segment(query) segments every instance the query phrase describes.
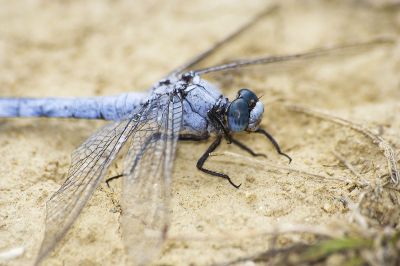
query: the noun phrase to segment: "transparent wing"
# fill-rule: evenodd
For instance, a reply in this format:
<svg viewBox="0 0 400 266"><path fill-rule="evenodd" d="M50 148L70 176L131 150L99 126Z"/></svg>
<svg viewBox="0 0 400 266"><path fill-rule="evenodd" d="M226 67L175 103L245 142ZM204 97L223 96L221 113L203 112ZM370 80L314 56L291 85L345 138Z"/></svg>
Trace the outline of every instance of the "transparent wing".
<svg viewBox="0 0 400 266"><path fill-rule="evenodd" d="M101 129L85 141L72 155L72 160L67 179L58 191L54 193L47 203L46 225L44 238L37 259L36 264L40 262L65 234L77 217L82 209L105 174L110 165L120 150L122 146L133 132L139 125L141 120L139 115L132 115L127 119L109 124ZM139 113L144 114L150 109L145 106Z"/></svg>
<svg viewBox="0 0 400 266"><path fill-rule="evenodd" d="M148 122L140 125L134 133L132 139L132 143L129 149L125 169L125 176L123 188L123 198L122 202L123 212L121 223L123 231L123 237L129 261L128 265L144 265L157 255L165 238L169 222L169 209L171 174L179 132L182 121L182 103L179 95L163 95L151 106L151 110L142 118Z"/></svg>
<svg viewBox="0 0 400 266"><path fill-rule="evenodd" d="M321 80L331 66L338 69L343 69L344 64L354 59L367 58L372 55L378 50L386 49L396 42L392 31L376 25L382 21L378 13L370 13L370 17L361 15L362 11L350 6L342 6L344 12L348 12L349 16L337 16L336 10L320 6L302 5L279 5L279 8L272 8L262 16L255 16L252 24L243 24L245 31L238 27L238 32L221 45L217 41L216 50L204 52L208 56L199 61L196 57L184 66L189 66L189 69L179 68L182 72L193 70L211 82L220 87L226 96L233 96L239 88L249 87L258 93L265 95L266 90L262 90L267 86L272 87L271 80L284 79L288 80L287 84L298 84L297 78L303 80L305 75L312 77L314 71L321 73ZM314 31L310 35L301 30L308 29L312 25L321 25L321 17L324 22L324 30ZM301 19L295 19L290 15L293 10L302 14ZM282 94L278 89L276 94L281 98ZM222 29L228 31L228 25ZM324 69L319 69L319 65L323 65ZM254 84L253 79L261 85ZM342 29L346 24L346 32ZM357 34L349 34L349 32L357 32ZM224 40L223 34L219 39Z"/></svg>
<svg viewBox="0 0 400 266"><path fill-rule="evenodd" d="M293 54L277 56L271 56L261 57L253 59L248 59L238 60L227 63L222 64L204 68L202 69L194 70L194 73L199 74L199 75L208 73L224 71L232 70L258 65L270 65L276 63L281 63L299 60L304 60L317 58L319 57L341 55L339 54L357 49L357 52L360 52L362 48L368 48L384 44L393 44L393 40L387 39L378 38L366 42L360 43L349 44L340 46L323 48L315 49L315 50L302 53Z"/></svg>

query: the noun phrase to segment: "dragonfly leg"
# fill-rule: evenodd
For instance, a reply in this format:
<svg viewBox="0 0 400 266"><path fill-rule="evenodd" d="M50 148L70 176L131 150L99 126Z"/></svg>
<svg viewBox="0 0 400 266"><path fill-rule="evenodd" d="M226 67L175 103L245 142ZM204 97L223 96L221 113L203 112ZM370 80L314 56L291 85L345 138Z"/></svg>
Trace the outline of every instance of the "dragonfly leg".
<svg viewBox="0 0 400 266"><path fill-rule="evenodd" d="M204 164L209 157L210 153L212 152L220 145L222 137L223 136L219 135L214 142L210 145L206 151L201 157L198 161L196 167L201 171L208 174L226 179L227 179L230 184L236 188L238 188L242 185L241 184L237 185L234 183L233 182L228 175L210 170L203 167Z"/></svg>
<svg viewBox="0 0 400 266"><path fill-rule="evenodd" d="M223 121L223 119L221 116L221 110L218 110L215 106L208 112L208 116L213 123L214 123L215 127L219 128L224 134L225 138L228 142L229 145L232 141L231 140L232 138L229 130L226 126Z"/></svg>
<svg viewBox="0 0 400 266"><path fill-rule="evenodd" d="M247 152L253 156L256 157L261 156L267 158L267 156L265 154L259 153L254 152L251 148L248 147L244 144L237 140L233 138L231 138L231 142L243 150Z"/></svg>
<svg viewBox="0 0 400 266"><path fill-rule="evenodd" d="M141 154L147 149L148 145L159 138L160 138L160 134L158 133L154 134L153 134L147 138L146 142L144 144L141 148L140 154ZM108 187L110 187L109 182L113 180L117 179L126 175L128 175L128 176L133 172L133 168L131 169L130 169L128 173L122 174L117 175L109 178L105 181ZM136 165L135 163L134 165Z"/></svg>
<svg viewBox="0 0 400 266"><path fill-rule="evenodd" d="M108 187L110 188L109 182L110 182L114 180L124 176L124 174L118 174L120 175L113 176L107 179L105 180L107 181L105 181Z"/></svg>
<svg viewBox="0 0 400 266"><path fill-rule="evenodd" d="M179 140L182 141L200 141L207 140L209 137L209 135L203 135L187 134L180 134L179 136Z"/></svg>
<svg viewBox="0 0 400 266"><path fill-rule="evenodd" d="M290 164L292 160L292 158L290 156L285 153L281 151L280 147L276 140L273 138L271 134L270 134L265 130L260 128L254 132L259 133L267 137L273 145L274 146L276 151L281 155L287 157L289 161Z"/></svg>

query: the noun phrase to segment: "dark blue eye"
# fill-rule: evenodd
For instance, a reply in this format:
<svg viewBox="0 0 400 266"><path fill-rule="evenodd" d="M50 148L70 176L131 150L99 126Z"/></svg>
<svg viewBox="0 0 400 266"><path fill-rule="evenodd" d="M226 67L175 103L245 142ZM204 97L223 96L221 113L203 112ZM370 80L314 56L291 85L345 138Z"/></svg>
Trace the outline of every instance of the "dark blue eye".
<svg viewBox="0 0 400 266"><path fill-rule="evenodd" d="M248 127L249 121L249 107L247 103L244 99L239 98L239 99L234 100L230 105L228 109L227 115L228 125L229 129L235 132L243 131Z"/></svg>
<svg viewBox="0 0 400 266"><path fill-rule="evenodd" d="M244 88L238 91L238 98L242 98L243 99L247 102L249 107L252 109L254 107L258 100L258 97L251 91L248 89Z"/></svg>

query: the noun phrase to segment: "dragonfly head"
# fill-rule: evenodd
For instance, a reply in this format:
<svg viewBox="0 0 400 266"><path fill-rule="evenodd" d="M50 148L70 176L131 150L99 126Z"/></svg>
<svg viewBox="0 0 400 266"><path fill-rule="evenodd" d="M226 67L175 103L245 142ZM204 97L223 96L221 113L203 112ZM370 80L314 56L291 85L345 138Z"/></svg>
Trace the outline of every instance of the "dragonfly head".
<svg viewBox="0 0 400 266"><path fill-rule="evenodd" d="M264 106L259 100L255 93L248 89L244 88L244 89L239 90L236 99L231 102L228 106L226 116L227 116L228 126L229 129L234 132L247 131L256 131L258 128L262 118L264 110Z"/></svg>

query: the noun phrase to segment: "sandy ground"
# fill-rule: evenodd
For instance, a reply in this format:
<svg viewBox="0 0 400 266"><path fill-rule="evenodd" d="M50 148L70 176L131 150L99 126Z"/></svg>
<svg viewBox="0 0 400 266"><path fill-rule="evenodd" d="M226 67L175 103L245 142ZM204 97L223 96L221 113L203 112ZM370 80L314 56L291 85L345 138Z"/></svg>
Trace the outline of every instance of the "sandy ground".
<svg viewBox="0 0 400 266"><path fill-rule="evenodd" d="M290 111L284 107L284 103L295 103L328 111L332 114L363 124L391 143L398 155L400 148L400 50L397 42L400 30L400 9L389 1L376 3L357 1L303 1L281 2L280 8L201 65L205 66L232 59L299 52L321 47L366 41L378 37L393 38L394 44L329 56L324 59L208 76L231 98L240 87L250 87L260 94L267 108L262 125L274 135L284 150L294 158L290 167L334 178L356 179L332 152L339 152L367 181L375 182L377 176L387 172L386 163L381 151L367 138L359 133L331 123ZM143 91L166 73L209 46L272 3L261 1L189 1L0 1L0 96L77 96L110 95L125 91ZM195 163L210 142L198 143L183 143L179 145L174 174L172 213L170 237L155 265L207 265L231 260L265 250L272 244L267 237L234 238L247 232L264 232L283 224L325 225L339 223L351 223L349 210L338 200L342 195L357 201L363 190L345 182L320 179L288 171L272 171L267 167L225 154L211 158L206 166L226 173L243 186L237 191L224 180L205 175L196 170ZM103 122L48 119L0 119L0 252L23 246L26 251L18 258L0 261L0 265L30 265L35 258L44 230L45 202L64 180L71 152ZM124 265L125 259L119 224L119 182L114 182L110 190L102 183L72 228L42 265ZM379 210L366 206L367 213L377 225L387 224L396 227L400 217L396 207L399 202L397 193L392 193ZM287 167L287 160L277 155L270 144L260 136L246 135L237 137L257 151L269 155L263 162ZM289 235L278 239L279 244L284 245L296 241L312 241L306 236ZM227 151L250 158L247 154L225 143L218 151ZM110 175L120 172L121 168L118 164L111 171ZM221 233L233 239L220 239Z"/></svg>

